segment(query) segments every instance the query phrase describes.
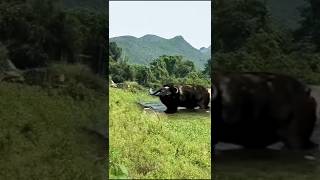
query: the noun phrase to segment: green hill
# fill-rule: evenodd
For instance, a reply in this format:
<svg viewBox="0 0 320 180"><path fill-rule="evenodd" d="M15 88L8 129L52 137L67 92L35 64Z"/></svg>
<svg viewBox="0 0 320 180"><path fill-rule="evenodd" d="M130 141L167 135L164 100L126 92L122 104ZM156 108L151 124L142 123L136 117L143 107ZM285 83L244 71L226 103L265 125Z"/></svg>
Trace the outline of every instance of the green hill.
<svg viewBox="0 0 320 180"><path fill-rule="evenodd" d="M211 46L207 47L209 48L204 47L200 48L200 52L203 54L206 59L210 59L211 57Z"/></svg>
<svg viewBox="0 0 320 180"><path fill-rule="evenodd" d="M153 59L158 57L162 55L181 55L190 60L193 61L197 68L202 69L207 62L208 59L206 54L197 49L193 47L181 36L177 36L171 39L167 39L154 35L145 35L144 37L138 38L131 36L122 36L118 37L110 38L110 42L116 42L118 46L122 48L123 52L123 56L129 58L129 63L134 64L149 64Z"/></svg>

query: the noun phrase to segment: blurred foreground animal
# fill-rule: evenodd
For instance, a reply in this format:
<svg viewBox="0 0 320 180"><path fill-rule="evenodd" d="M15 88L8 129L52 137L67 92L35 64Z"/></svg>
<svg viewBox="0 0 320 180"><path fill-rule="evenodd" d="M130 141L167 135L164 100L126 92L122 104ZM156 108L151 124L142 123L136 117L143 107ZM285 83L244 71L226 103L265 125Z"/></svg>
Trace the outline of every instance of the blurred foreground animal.
<svg viewBox="0 0 320 180"><path fill-rule="evenodd" d="M310 94L311 90L306 85L291 77L284 75L268 73L261 73L253 72L251 73L217 73L213 75L212 96L212 100L213 138L214 145L220 142L234 143L249 148L263 148L279 141L283 142L288 149L299 150L311 149L318 146L309 140L313 131L316 120L316 101Z"/></svg>

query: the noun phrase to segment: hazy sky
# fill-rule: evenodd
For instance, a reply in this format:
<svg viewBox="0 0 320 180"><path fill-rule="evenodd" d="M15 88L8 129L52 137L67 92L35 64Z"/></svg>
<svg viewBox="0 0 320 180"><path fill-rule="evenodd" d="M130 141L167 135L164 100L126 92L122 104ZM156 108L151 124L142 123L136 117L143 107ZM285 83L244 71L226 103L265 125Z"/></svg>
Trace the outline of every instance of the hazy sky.
<svg viewBox="0 0 320 180"><path fill-rule="evenodd" d="M178 35L182 35L186 41L196 48L207 47L211 44L211 1L109 1L109 36L114 37L118 36L129 35L137 37L141 37L147 34L153 34L167 39L172 38Z"/></svg>

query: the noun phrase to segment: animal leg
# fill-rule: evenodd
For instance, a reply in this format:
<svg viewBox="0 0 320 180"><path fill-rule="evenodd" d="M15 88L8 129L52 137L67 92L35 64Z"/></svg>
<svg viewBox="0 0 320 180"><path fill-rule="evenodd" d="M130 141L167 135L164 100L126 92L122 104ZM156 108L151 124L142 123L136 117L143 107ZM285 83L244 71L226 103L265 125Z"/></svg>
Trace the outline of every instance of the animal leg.
<svg viewBox="0 0 320 180"><path fill-rule="evenodd" d="M296 129L294 132L290 129L285 133L284 133L281 135L280 136L284 143L288 149L297 150L307 150L314 149L318 147L318 145L314 143L308 138L307 138L296 132Z"/></svg>
<svg viewBox="0 0 320 180"><path fill-rule="evenodd" d="M209 106L207 105L202 105L204 104L200 105L200 109L209 109Z"/></svg>
<svg viewBox="0 0 320 180"><path fill-rule="evenodd" d="M167 110L166 108L165 113L170 114L178 112L177 111L177 107L167 107Z"/></svg>
<svg viewBox="0 0 320 180"><path fill-rule="evenodd" d="M209 109L209 105L208 107L209 101L207 101L203 99L202 102L201 100L199 104L198 104L201 110L202 109Z"/></svg>

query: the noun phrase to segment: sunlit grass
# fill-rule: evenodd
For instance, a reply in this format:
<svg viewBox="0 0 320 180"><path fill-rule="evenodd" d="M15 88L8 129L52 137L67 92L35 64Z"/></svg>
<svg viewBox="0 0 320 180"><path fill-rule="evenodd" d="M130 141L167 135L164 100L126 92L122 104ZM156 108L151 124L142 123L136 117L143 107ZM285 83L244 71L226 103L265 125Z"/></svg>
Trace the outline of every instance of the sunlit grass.
<svg viewBox="0 0 320 180"><path fill-rule="evenodd" d="M158 99L148 96L147 92L133 93L125 90L110 88L109 101L109 108L110 156L111 166L110 173L111 177L116 178L122 177L123 178L177 178L181 179L192 178L198 179L203 178L211 178L211 169L210 136L211 122L209 113L194 112L186 113L181 112L171 115L167 115L163 113L154 113L145 111L135 103L140 100L149 101L159 101Z"/></svg>

